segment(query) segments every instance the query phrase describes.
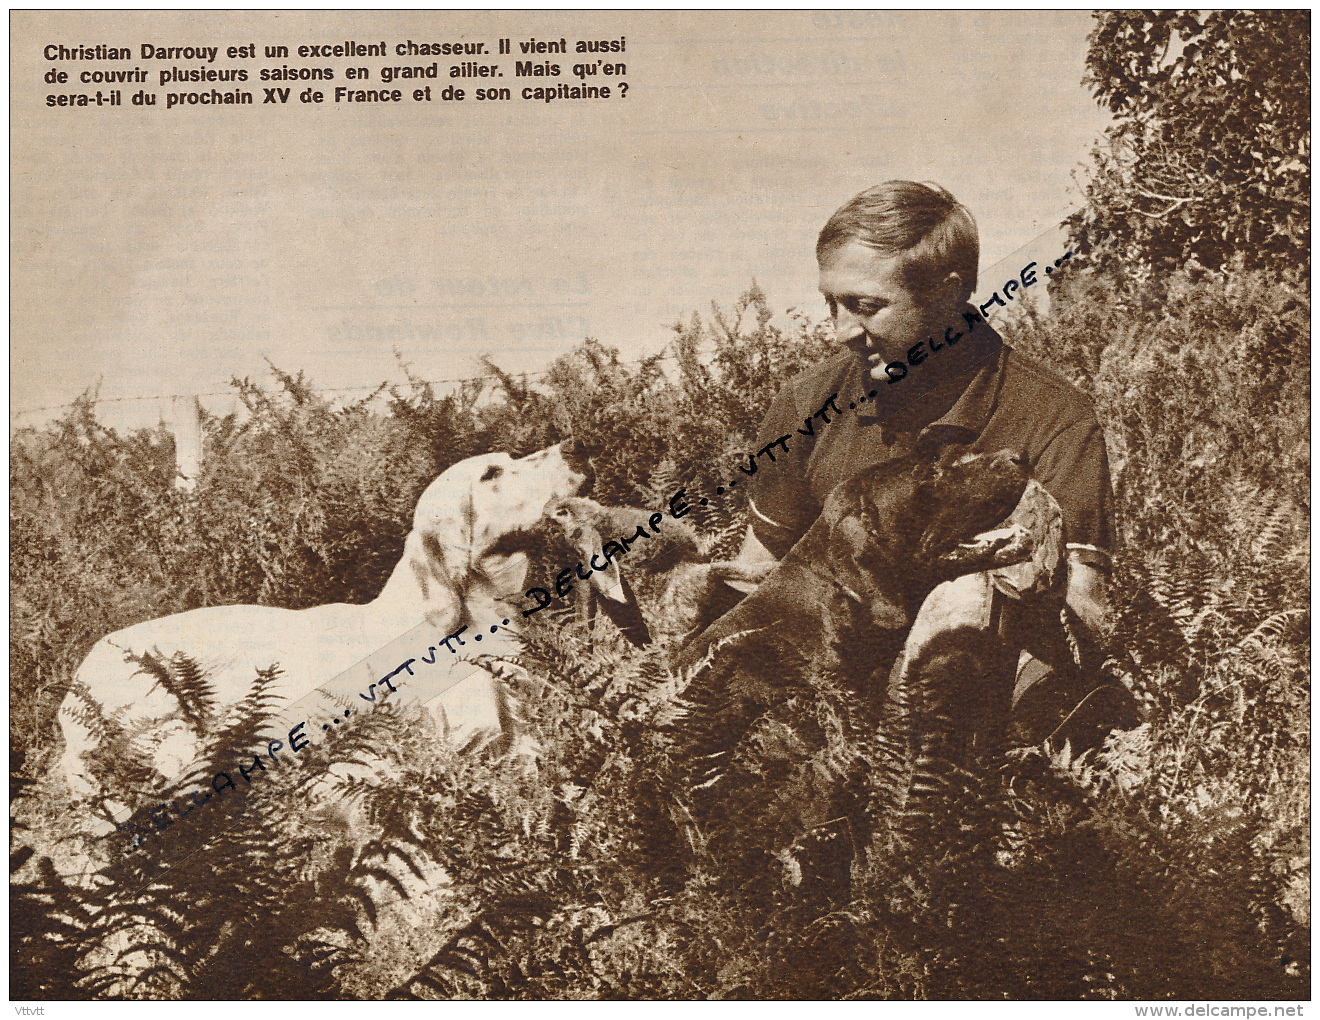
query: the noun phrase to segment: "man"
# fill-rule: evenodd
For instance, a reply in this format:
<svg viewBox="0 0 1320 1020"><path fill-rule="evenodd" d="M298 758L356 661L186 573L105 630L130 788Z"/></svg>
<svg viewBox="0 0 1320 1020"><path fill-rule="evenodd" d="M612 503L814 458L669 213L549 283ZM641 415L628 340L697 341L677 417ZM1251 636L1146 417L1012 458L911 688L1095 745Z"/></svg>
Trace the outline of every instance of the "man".
<svg viewBox="0 0 1320 1020"><path fill-rule="evenodd" d="M976 285L979 248L976 224L969 212L941 187L894 180L860 193L837 211L821 231L817 246L821 290L831 311L841 353L784 384L759 429L757 449L793 433L785 453L750 480L751 523L738 559L747 565L780 559L814 522L830 489L865 467L909 454L920 439L967 443L978 453L1008 448L1025 453L1034 475L1062 506L1068 559L1067 604L1093 638L1104 635L1107 617L1105 588L1114 536L1108 466L1102 432L1088 400L1066 380L1004 344L968 303ZM874 393L868 402L804 439L801 427L834 394ZM1023 660L1019 692L1048 671Z"/></svg>

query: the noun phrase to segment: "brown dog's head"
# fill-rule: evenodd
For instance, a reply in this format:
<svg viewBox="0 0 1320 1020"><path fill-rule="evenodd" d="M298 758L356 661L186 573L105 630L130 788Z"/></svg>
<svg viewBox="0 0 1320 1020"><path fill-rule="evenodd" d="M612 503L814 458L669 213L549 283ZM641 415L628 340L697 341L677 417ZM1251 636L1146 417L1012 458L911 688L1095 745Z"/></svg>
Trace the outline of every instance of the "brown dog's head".
<svg viewBox="0 0 1320 1020"><path fill-rule="evenodd" d="M1008 450L978 455L959 447L945 447L933 458L918 466L918 470L930 469L919 482L915 496L916 508L924 523L917 550L918 556L929 562L940 558L980 533L997 525L1012 513L1026 489L1030 475L1025 455Z"/></svg>
<svg viewBox="0 0 1320 1020"><path fill-rule="evenodd" d="M837 579L853 578L859 595L896 594L900 588L913 597L942 578L941 560L977 534L995 526L1012 512L1027 486L1029 476L1024 457L1007 450L977 456L964 447L949 446L864 470L836 488L827 499L812 540L805 539L801 550L806 559L826 558ZM1000 563L963 565L958 572L971 572Z"/></svg>

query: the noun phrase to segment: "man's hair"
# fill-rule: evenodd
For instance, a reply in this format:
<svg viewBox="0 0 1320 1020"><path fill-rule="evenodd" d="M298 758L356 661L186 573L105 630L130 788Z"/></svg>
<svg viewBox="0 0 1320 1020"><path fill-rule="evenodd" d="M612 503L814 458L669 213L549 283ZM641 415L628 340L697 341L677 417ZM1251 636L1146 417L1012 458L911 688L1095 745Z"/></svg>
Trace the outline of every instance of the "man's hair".
<svg viewBox="0 0 1320 1020"><path fill-rule="evenodd" d="M886 257L901 257L900 277L909 290L923 299L951 272L958 273L967 297L976 289L980 244L976 224L970 212L940 185L894 179L863 191L836 211L818 235L817 260L823 262L843 245L855 241L872 248Z"/></svg>

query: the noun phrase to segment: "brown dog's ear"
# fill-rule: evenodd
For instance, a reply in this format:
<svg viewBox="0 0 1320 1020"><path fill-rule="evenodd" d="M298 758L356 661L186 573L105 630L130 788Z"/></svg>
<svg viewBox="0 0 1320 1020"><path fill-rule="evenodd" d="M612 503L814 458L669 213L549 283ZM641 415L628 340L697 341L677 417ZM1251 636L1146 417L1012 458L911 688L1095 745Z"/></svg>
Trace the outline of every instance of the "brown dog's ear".
<svg viewBox="0 0 1320 1020"><path fill-rule="evenodd" d="M846 514L832 524L829 535L829 546L833 554L846 553L846 558L855 563L864 553L868 540L868 534L865 520L856 514Z"/></svg>
<svg viewBox="0 0 1320 1020"><path fill-rule="evenodd" d="M942 441L941 429L929 428L919 435L913 449L913 455L919 460L934 463L939 463L943 449L946 443Z"/></svg>
<svg viewBox="0 0 1320 1020"><path fill-rule="evenodd" d="M927 565L950 548L963 523L961 509L950 502L957 493L945 491L942 483L944 470L934 465L930 476L918 483L911 504L911 512L923 523L914 552L914 560Z"/></svg>
<svg viewBox="0 0 1320 1020"><path fill-rule="evenodd" d="M941 515L931 519L916 549L916 557L922 564L929 564L954 546L953 536L957 534L957 524L951 518Z"/></svg>

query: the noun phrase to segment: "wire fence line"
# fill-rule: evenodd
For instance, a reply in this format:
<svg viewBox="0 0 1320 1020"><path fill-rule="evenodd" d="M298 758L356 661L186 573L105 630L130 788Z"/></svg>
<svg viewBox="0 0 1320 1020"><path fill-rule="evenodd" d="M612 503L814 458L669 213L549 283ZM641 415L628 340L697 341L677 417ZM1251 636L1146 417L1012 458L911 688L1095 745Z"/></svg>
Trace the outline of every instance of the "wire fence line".
<svg viewBox="0 0 1320 1020"><path fill-rule="evenodd" d="M102 404L181 399L193 397L232 396L237 392L234 387L225 390L214 391L155 394L115 397L96 397L93 403ZM484 375L475 377L433 380L414 380L417 385L434 385L461 384L499 378L495 375ZM386 383L348 387L316 387L319 393L343 393L372 391L391 384ZM11 409L10 416L14 417L76 406L73 401L31 408ZM547 375L547 371L533 373L509 373L509 375L524 379L538 378Z"/></svg>
<svg viewBox="0 0 1320 1020"><path fill-rule="evenodd" d="M228 389L216 391L155 394L116 397L95 397L94 404L108 404L213 397L236 396L236 389L232 386ZM489 380L499 380L500 376L493 373L470 377L432 380L405 380L408 384L433 386L448 385L455 386ZM383 381L375 384L345 387L316 387L317 393L330 394L364 392L400 385ZM9 410L11 420L23 416L74 407L76 402L70 401L53 405ZM536 372L506 372L506 376L526 381L539 379L549 375L551 370L547 369ZM656 358L654 354L624 361L626 365L639 365L645 360L678 361L677 354L666 354ZM698 354L707 353L699 349Z"/></svg>

